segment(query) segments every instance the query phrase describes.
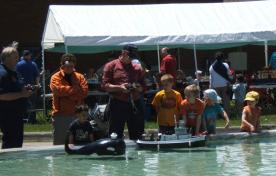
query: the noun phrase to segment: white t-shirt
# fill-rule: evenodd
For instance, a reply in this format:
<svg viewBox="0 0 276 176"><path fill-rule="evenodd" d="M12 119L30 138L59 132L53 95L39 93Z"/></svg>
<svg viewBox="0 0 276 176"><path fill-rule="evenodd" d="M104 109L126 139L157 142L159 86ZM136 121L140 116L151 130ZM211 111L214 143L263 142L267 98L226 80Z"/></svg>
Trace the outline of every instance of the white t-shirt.
<svg viewBox="0 0 276 176"><path fill-rule="evenodd" d="M212 64L209 69L210 75L210 87L212 88L216 88L223 87L227 86L228 82L228 80L227 80L220 75L214 70ZM229 66L227 63L223 63L224 65L227 69L228 76L229 75L231 75L230 71Z"/></svg>

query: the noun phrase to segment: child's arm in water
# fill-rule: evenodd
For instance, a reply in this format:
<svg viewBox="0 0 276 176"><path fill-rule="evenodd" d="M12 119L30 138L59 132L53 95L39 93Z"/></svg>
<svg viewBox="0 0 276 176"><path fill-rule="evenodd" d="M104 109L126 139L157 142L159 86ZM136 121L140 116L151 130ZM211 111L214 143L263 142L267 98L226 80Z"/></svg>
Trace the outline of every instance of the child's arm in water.
<svg viewBox="0 0 276 176"><path fill-rule="evenodd" d="M260 119L258 119L256 126L255 132L256 131L257 132L261 132Z"/></svg>
<svg viewBox="0 0 276 176"><path fill-rule="evenodd" d="M257 132L261 132L261 127L260 122L261 124L260 119L261 121L260 117L260 115L257 120L256 128L255 131ZM260 107L257 108L262 109Z"/></svg>
<svg viewBox="0 0 276 176"><path fill-rule="evenodd" d="M229 118L226 112L224 110L221 115L224 117L226 123L225 124L225 128L229 128L230 125Z"/></svg>
<svg viewBox="0 0 276 176"><path fill-rule="evenodd" d="M256 128L255 131L257 132L261 132L261 125L260 122L261 124L260 120L261 122L260 115L257 120ZM260 108L260 107L259 106L259 108Z"/></svg>
<svg viewBox="0 0 276 176"><path fill-rule="evenodd" d="M244 111L243 109L242 118L242 122L246 124L246 125L250 127L250 131L253 132L255 131L255 127L250 123L246 120L247 113L246 115L245 109Z"/></svg>

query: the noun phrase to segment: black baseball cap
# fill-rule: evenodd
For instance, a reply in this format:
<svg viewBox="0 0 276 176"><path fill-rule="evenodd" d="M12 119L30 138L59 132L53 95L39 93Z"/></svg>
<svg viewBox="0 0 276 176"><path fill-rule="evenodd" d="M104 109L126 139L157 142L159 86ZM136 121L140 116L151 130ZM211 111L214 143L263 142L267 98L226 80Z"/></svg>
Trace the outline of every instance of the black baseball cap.
<svg viewBox="0 0 276 176"><path fill-rule="evenodd" d="M31 55L31 52L28 50L24 50L23 52L23 56Z"/></svg>
<svg viewBox="0 0 276 176"><path fill-rule="evenodd" d="M125 50L129 52L137 52L138 48L136 45L132 44L128 44L123 46L123 50Z"/></svg>
<svg viewBox="0 0 276 176"><path fill-rule="evenodd" d="M123 50L128 51L128 56L133 59L134 58L138 57L137 56L137 53L138 49L136 45L132 44L128 44L124 46L123 49Z"/></svg>

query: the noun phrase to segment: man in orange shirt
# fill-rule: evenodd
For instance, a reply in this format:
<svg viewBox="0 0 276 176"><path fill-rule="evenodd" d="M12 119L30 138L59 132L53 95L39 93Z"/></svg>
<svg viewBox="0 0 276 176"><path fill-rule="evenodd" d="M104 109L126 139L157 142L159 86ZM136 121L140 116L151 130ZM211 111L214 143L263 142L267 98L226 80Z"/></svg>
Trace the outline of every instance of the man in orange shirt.
<svg viewBox="0 0 276 176"><path fill-rule="evenodd" d="M54 141L54 145L59 145L64 144L67 130L72 121L75 119L75 107L78 105L83 104L86 97L88 93L88 87L87 82L82 74L75 71L76 57L71 54L64 54L61 59L61 65L60 70L51 77L50 86L53 93L52 114L54 133L53 131Z"/></svg>

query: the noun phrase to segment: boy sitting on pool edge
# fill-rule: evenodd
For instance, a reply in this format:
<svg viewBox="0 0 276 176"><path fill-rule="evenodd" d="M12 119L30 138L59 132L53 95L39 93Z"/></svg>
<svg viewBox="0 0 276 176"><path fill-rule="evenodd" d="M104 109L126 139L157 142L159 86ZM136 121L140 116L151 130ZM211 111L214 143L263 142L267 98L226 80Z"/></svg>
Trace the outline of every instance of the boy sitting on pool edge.
<svg viewBox="0 0 276 176"><path fill-rule="evenodd" d="M251 91L247 93L244 102L245 100L247 104L244 108L242 114L241 131L246 132L260 132L260 121L261 109L257 104L259 100L259 93L254 91Z"/></svg>
<svg viewBox="0 0 276 176"><path fill-rule="evenodd" d="M81 105L76 107L76 115L77 119L72 122L69 128L69 145L73 146L78 145L84 145L90 143L94 141L93 133L93 129L89 121L88 120L88 106L86 105Z"/></svg>
<svg viewBox="0 0 276 176"><path fill-rule="evenodd" d="M159 133L168 134L174 134L175 132L174 127L175 129L175 121L178 121L180 114L180 110L182 98L180 93L172 89L174 83L174 79L172 75L168 74L166 74L161 77L161 83L163 87L163 90L159 91L155 96L152 102L152 104L156 111L157 115L157 122L159 126Z"/></svg>
<svg viewBox="0 0 276 176"><path fill-rule="evenodd" d="M225 128L228 128L229 126L229 119L227 114L224 110L220 104L218 104L219 97L214 89L208 89L204 91L204 95L205 107L203 114L203 125L206 130L207 130L207 134L215 134L216 132L216 120L220 114L225 120L226 124L225 123Z"/></svg>
<svg viewBox="0 0 276 176"><path fill-rule="evenodd" d="M200 129L202 116L204 109L205 106L203 102L198 98L197 98L200 92L199 88L197 85L193 84L194 85L190 85L185 88L184 93L186 97L186 99L182 101L181 105L182 117L184 119L186 127L187 127L188 133L190 133L193 135L199 135L199 131Z"/></svg>

